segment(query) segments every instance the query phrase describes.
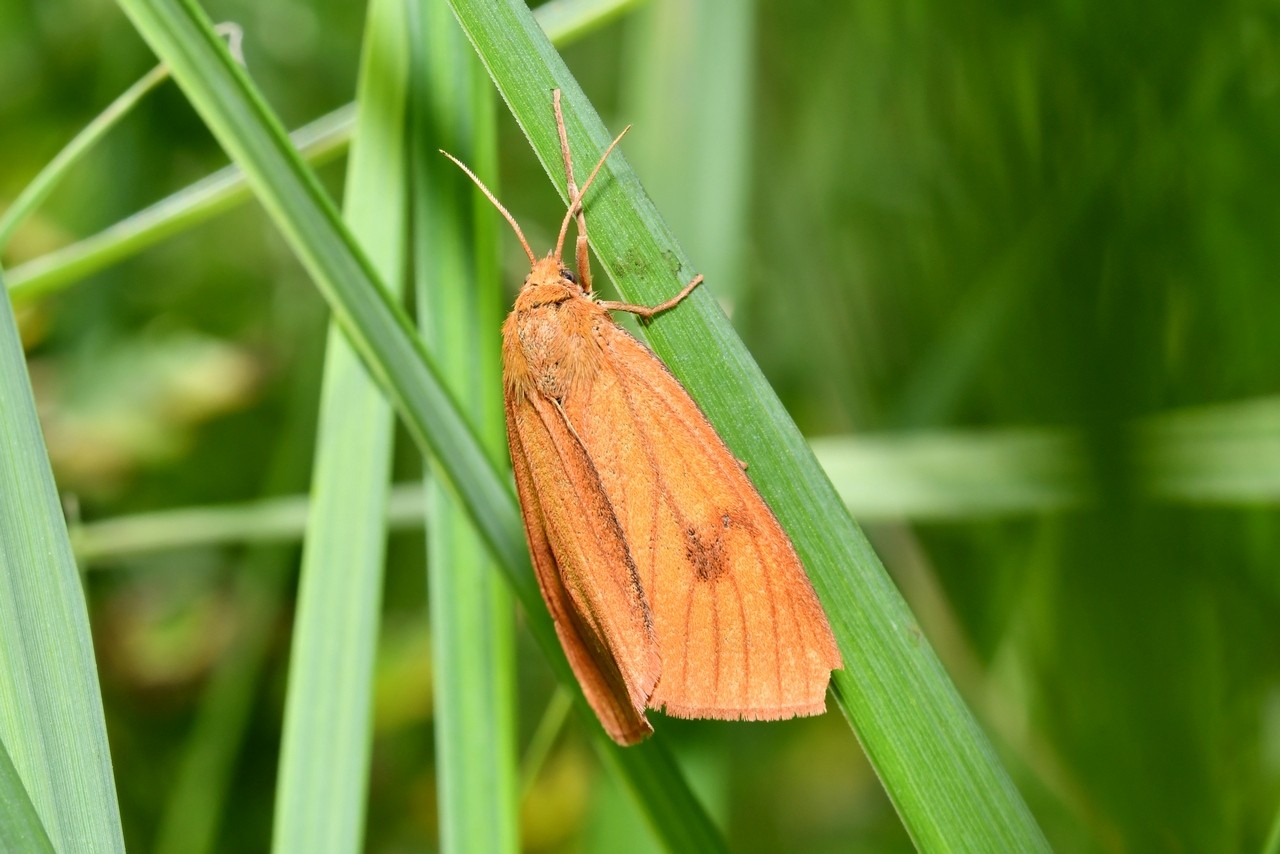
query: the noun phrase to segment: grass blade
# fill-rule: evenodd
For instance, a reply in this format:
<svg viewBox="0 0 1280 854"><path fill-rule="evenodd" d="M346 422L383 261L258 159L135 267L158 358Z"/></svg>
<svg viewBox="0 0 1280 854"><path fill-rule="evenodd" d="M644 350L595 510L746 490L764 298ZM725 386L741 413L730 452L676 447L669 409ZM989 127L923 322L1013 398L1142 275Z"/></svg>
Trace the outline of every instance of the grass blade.
<svg viewBox="0 0 1280 854"><path fill-rule="evenodd" d="M171 66L173 76L221 144L246 173L259 199L330 305L334 315L369 370L400 413L411 436L440 463L457 498L462 502L524 606L529 627L559 679L572 689L580 708L587 709L551 625L530 567L514 495L485 452L441 380L440 373L415 334L406 315L389 298L377 274L341 222L316 179L296 155L280 125L242 71L231 60L195 4L173 0L120 0L120 4L152 48ZM725 845L662 745L652 742L625 751L609 743L601 730L593 730L602 748L624 777L669 845L678 850L721 851Z"/></svg>
<svg viewBox="0 0 1280 854"><path fill-rule="evenodd" d="M257 544L243 550L233 590L236 611L239 615L237 636L212 673L202 693L175 776L169 788L155 836L153 854L205 854L216 849L220 837L227 828L228 802L233 797L236 767L243 758L256 704L261 695L263 676L272 657L280 621L287 606L292 607L298 553L292 544ZM311 463L310 437L315 428L315 402L309 383L296 383L291 390L261 487L263 495L277 495L307 483ZM300 539L307 516L299 514L296 539ZM297 322L286 308L281 322Z"/></svg>
<svg viewBox="0 0 1280 854"><path fill-rule="evenodd" d="M58 291L110 266L131 257L173 235L181 233L250 199L252 194L241 171L236 166L228 166L91 236L22 264L11 271L9 293L15 305ZM295 131L290 137L300 154L312 165L327 163L347 151L356 105L348 103Z"/></svg>
<svg viewBox="0 0 1280 854"><path fill-rule="evenodd" d="M361 849L371 744L372 676L380 618L385 544L385 509L390 476L393 434L391 409L335 323L329 328L312 487L313 505L305 538L287 698L273 840L274 851L353 852ZM345 218L384 282L396 289L403 280L405 216L404 110L408 73L405 3L401 0L375 0L369 7L358 89L357 114L345 192Z"/></svg>
<svg viewBox="0 0 1280 854"><path fill-rule="evenodd" d="M1269 396L1231 403L1184 409L1143 420L1133 431L1145 484L1152 493L1176 501L1197 504L1262 504L1275 501L1280 494L1280 397Z"/></svg>
<svg viewBox="0 0 1280 854"><path fill-rule="evenodd" d="M54 849L4 745L0 741L0 850L31 852L35 854L53 853Z"/></svg>
<svg viewBox="0 0 1280 854"><path fill-rule="evenodd" d="M1044 430L992 430L988 431L942 431L814 439L809 444L847 507L857 518L930 520L973 519L1011 514L1040 514L1082 506L1089 497L1084 461L1073 433Z"/></svg>
<svg viewBox="0 0 1280 854"><path fill-rule="evenodd" d="M627 154L674 231L680 234L708 280L716 283L716 293L721 304L732 308L745 281L750 248L746 244L750 206L752 114L755 105L754 24L757 13L755 0L739 0L733 3L679 0L655 0L636 13L633 24L628 24L627 83L622 111L635 126L627 140ZM676 152L670 142L675 139L682 141Z"/></svg>
<svg viewBox="0 0 1280 854"><path fill-rule="evenodd" d="M855 516L879 519L972 519L1004 514L1034 514L1086 506L1093 498L1087 487L1078 434L1066 431L1000 429L984 431L921 431L906 435L833 436L812 439L809 445L848 508ZM1132 425L1144 484L1150 499L1173 503L1250 507L1280 501L1280 397L1262 397L1204 407L1173 410ZM86 565L126 555L206 544L297 540L302 534L309 505L308 496L296 495L221 506L179 508L78 524L71 532L76 555ZM422 493L416 484L400 484L391 489L386 524L399 530L421 525Z"/></svg>
<svg viewBox="0 0 1280 854"><path fill-rule="evenodd" d="M501 320L503 293L499 274L495 225L485 201L460 171L438 153L442 148L470 162L489 183L496 177L495 111L491 87L444 3L414 2L415 83L413 145L415 265L419 324L455 396L475 425L492 460L503 459L505 438L500 400L501 378L497 332ZM441 851L514 852L518 847L515 757L516 729L515 653L512 602L470 521L437 477L427 480L428 578L434 672L436 766Z"/></svg>
<svg viewBox="0 0 1280 854"><path fill-rule="evenodd" d="M69 169L149 92L169 77L167 70L162 64L151 70L131 86L88 124L60 151L19 195L0 217L0 251L4 248L23 221L46 199Z"/></svg>
<svg viewBox="0 0 1280 854"><path fill-rule="evenodd" d="M10 302L0 299L0 737L55 848L68 852L123 851L123 840L84 593L76 567L40 427L22 349Z"/></svg>
<svg viewBox="0 0 1280 854"><path fill-rule="evenodd" d="M646 0L548 0L537 7L534 14L540 25L554 43L561 45L567 44L610 22L634 8L644 4Z"/></svg>
<svg viewBox="0 0 1280 854"><path fill-rule="evenodd" d="M226 818L226 804L254 709L262 688L262 677L282 613L285 609L296 563L296 550L285 546L260 546L245 556L234 585L234 608L239 616L238 636L212 674L204 690L156 831L153 854L204 854L217 850L216 843Z"/></svg>
<svg viewBox="0 0 1280 854"><path fill-rule="evenodd" d="M1044 850L1044 837L968 709L914 625L913 618L861 531L851 518L808 447L708 291L701 288L678 310L658 318L648 328L650 342L703 408L731 448L750 463L750 474L794 540L832 621L846 666L833 677L833 692L851 722L914 841L923 849ZM555 132L547 104L550 89L563 89L569 136L583 162L593 162L612 137L523 3L451 0L460 21L549 175L563 194ZM628 301L654 304L675 293L695 272L620 154L613 155L602 173L600 184L589 200L596 254Z"/></svg>

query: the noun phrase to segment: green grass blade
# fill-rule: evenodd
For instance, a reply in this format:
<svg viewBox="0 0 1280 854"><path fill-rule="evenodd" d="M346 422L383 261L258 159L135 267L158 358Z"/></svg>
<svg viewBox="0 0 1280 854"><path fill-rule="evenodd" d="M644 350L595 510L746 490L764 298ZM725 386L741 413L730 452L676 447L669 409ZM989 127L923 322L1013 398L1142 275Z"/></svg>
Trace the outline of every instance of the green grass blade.
<svg viewBox="0 0 1280 854"><path fill-rule="evenodd" d="M1045 513L1082 506L1089 497L1084 461L1072 434L1066 432L1022 430L994 430L986 431L944 431L815 439L809 444L847 507L857 518L931 520L980 518L1000 515Z"/></svg>
<svg viewBox="0 0 1280 854"><path fill-rule="evenodd" d="M70 532L75 554L85 569L92 569L116 558L156 551L232 543L252 543L297 540L302 536L311 504L308 495L256 499L237 504L166 509L75 524ZM417 503L409 513L417 513L421 503L419 494Z"/></svg>
<svg viewBox="0 0 1280 854"><path fill-rule="evenodd" d="M1277 810L1269 829L1265 840L1261 850L1264 854L1280 854L1280 810Z"/></svg>
<svg viewBox="0 0 1280 854"><path fill-rule="evenodd" d="M750 474L793 538L829 614L846 666L833 677L833 692L851 722L914 841L922 848L964 850L1043 850L1044 837L985 737L915 625L913 618L860 529L852 520L808 447L713 299L713 282L648 327L650 342L698 401L731 448L750 463ZM563 193L557 140L548 104L551 88L564 90L566 122L580 162L593 162L612 137L523 3L451 0L459 19L550 176ZM673 295L696 272L619 153L613 155L588 201L597 257L628 300L652 304Z"/></svg>
<svg viewBox="0 0 1280 854"><path fill-rule="evenodd" d="M503 292L497 262L497 238L488 203L457 168L438 152L442 148L470 163L491 186L496 174L495 111L491 86L444 3L414 2L415 106L413 140L415 265L419 324L452 391L475 425L492 460L504 458L498 330L502 315ZM427 547L434 683L434 716L440 845L442 851L504 852L518 849L515 755L516 750L514 621L511 599L470 521L437 477L427 480Z"/></svg>
<svg viewBox="0 0 1280 854"><path fill-rule="evenodd" d="M98 141L148 93L168 77L167 69L162 65L151 70L131 86L88 124L60 151L19 195L0 217L0 251L4 248L23 221L47 198L62 178L81 158Z"/></svg>
<svg viewBox="0 0 1280 854"><path fill-rule="evenodd" d="M34 854L54 853L53 847L4 744L0 741L0 850L30 852Z"/></svg>
<svg viewBox="0 0 1280 854"><path fill-rule="evenodd" d="M905 435L816 437L809 444L846 505L855 516L878 519L969 519L1004 514L1035 514L1085 506L1092 498L1084 481L1078 433L1003 429L986 431L925 431ZM1263 397L1159 414L1135 425L1136 451L1148 497L1158 501L1243 507L1267 505L1280 499L1280 398ZM219 506L174 509L81 523L70 530L76 555L85 567L123 556L191 546L297 540L301 536L310 504L307 496L294 495ZM417 484L400 484L390 492L386 521L395 530L420 526L424 500Z"/></svg>
<svg viewBox="0 0 1280 854"><path fill-rule="evenodd" d="M560 681L572 688L580 709L588 710L557 640L531 571L517 508L509 483L500 477L442 382L437 368L422 346L403 311L391 302L375 271L342 224L314 176L297 157L279 123L210 30L207 20L192 3L171 0L121 0L121 5L145 39L172 68L175 79L228 153L245 171L260 200L329 303L349 339L401 415L411 436L440 462L457 497L461 500L524 606L529 627ZM602 731L594 728L595 737L615 763L670 846L680 850L721 851L725 845L662 745L652 742L623 751L607 742Z"/></svg>
<svg viewBox="0 0 1280 854"><path fill-rule="evenodd" d="M273 839L274 851L351 852L360 850L363 837L371 738L372 677L380 617L385 541L385 504L391 472L392 411L335 323L329 329L312 488L313 506L304 543L298 607L294 628ZM404 122L408 68L405 4L400 0L375 0L369 7L357 99L357 115L345 190L345 218L383 281L395 288L403 281L406 220Z"/></svg>
<svg viewBox="0 0 1280 854"><path fill-rule="evenodd" d="M565 727L572 707L572 699L568 693L562 689L557 689L552 695L526 748L521 760L520 771L520 796L522 800L528 796L556 742Z"/></svg>
<svg viewBox="0 0 1280 854"><path fill-rule="evenodd" d="M553 43L563 46L610 22L634 8L643 5L646 0L549 0L534 9L534 16Z"/></svg>
<svg viewBox="0 0 1280 854"><path fill-rule="evenodd" d="M162 813L153 850L154 854L205 854L215 850L219 832L226 818L225 808L256 700L260 697L263 667L268 663L292 580L297 551L283 546L260 546L245 557L233 589L234 609L237 614L237 637L211 676L202 697Z"/></svg>
<svg viewBox="0 0 1280 854"><path fill-rule="evenodd" d="M214 173L98 233L11 269L9 279L10 296L16 304L65 288L97 272L130 257L159 242L241 204L253 195L243 173L234 165ZM539 7L535 14L554 44L565 45L583 37L641 2L641 0L559 0ZM315 166L328 162L346 152L354 122L355 104L347 104L298 129L290 135L303 159Z"/></svg>
<svg viewBox="0 0 1280 854"><path fill-rule="evenodd" d="M68 852L123 851L123 840L84 593L76 567L40 427L11 304L5 299L0 300L0 737L55 848Z"/></svg>
<svg viewBox="0 0 1280 854"><path fill-rule="evenodd" d="M293 608L299 554L293 542L300 540L307 516L299 514L296 534L291 543L259 543L233 550L239 554L231 593L236 620L234 637L204 684L174 775L169 783L154 838L152 854L209 854L224 837L237 838L241 816L232 807L237 796L237 772L252 760L247 750L265 685L264 675L274 676L271 666L279 649L281 622ZM310 381L290 383L259 489L264 497L285 494L307 484L312 466L312 438L316 424L316 390ZM290 341L306 331L314 342L315 317L297 312L292 302L271 309L282 337ZM319 342L315 340L306 363L319 362Z"/></svg>
<svg viewBox="0 0 1280 854"><path fill-rule="evenodd" d="M1151 493L1176 501L1197 504L1262 504L1275 501L1280 494L1280 397L1263 397L1244 401L1186 409L1145 419L1133 432L1146 487Z"/></svg>
<svg viewBox="0 0 1280 854"><path fill-rule="evenodd" d="M185 231L250 199L252 194L242 172L236 166L228 166L93 235L18 266L10 272L9 293L16 305L62 289L114 264L118 263L171 236ZM355 104L347 104L296 130L290 137L300 154L313 166L329 162L346 151L354 119Z"/></svg>
<svg viewBox="0 0 1280 854"><path fill-rule="evenodd" d="M646 187L674 231L682 236L690 253L699 259L700 269L715 286L721 304L733 307L745 282L751 247L746 245L750 207L750 161L753 136L752 114L756 100L754 89L754 24L757 13L755 0L739 0L733 3L680 0L655 0L637 12L627 30L629 37L625 98L620 111L635 126L627 138L627 155L639 174L646 175ZM672 140L681 140L675 151Z"/></svg>

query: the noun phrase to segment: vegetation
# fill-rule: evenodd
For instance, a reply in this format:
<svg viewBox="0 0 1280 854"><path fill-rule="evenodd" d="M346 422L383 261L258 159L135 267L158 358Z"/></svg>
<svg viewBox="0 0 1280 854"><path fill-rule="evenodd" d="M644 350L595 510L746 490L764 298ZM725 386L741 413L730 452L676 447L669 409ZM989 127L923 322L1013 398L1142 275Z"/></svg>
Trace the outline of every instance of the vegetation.
<svg viewBox="0 0 1280 854"><path fill-rule="evenodd" d="M240 24L216 33L191 0L68 0L66 14L0 11L3 79L25 81L0 100L0 246L8 295L0 316L0 844L20 850L619 850L850 850L1280 850L1276 613L1280 548L1280 292L1273 285L1280 214L1271 199L1280 140L1280 18L1266 5L839 6L664 0L554 0L530 13L519 1L221 2L207 12ZM565 191L550 112L550 89L563 88L570 138L583 163L627 122L636 125L588 201L598 267L627 300L656 303L698 271L708 287L642 331L715 422L792 535L829 613L844 657L826 717L770 725L658 720L654 739L625 751L609 743L581 702L530 574L501 439L495 332L524 260L489 205L435 151L445 147L473 165L520 220L536 249L551 244Z"/></svg>

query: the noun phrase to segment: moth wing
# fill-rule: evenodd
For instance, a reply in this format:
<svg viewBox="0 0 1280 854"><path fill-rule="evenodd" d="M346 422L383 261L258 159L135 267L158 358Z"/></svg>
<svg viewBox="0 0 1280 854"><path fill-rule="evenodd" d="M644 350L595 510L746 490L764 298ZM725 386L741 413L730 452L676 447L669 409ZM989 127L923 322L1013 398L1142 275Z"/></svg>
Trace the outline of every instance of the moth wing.
<svg viewBox="0 0 1280 854"><path fill-rule="evenodd" d="M787 536L734 457L692 399L654 354L611 321L597 324L595 334L605 354L596 380L565 401L567 413L597 470L628 543L652 614L663 671L648 705L676 716L746 719L776 719L823 713L829 673L842 665L827 619Z"/></svg>
<svg viewBox="0 0 1280 854"><path fill-rule="evenodd" d="M564 649L586 697L607 732L617 743L637 743L653 731L643 713L660 668L651 620L625 541L593 465L556 404L535 394L517 401L509 391L505 401L509 442L528 543L539 584Z"/></svg>

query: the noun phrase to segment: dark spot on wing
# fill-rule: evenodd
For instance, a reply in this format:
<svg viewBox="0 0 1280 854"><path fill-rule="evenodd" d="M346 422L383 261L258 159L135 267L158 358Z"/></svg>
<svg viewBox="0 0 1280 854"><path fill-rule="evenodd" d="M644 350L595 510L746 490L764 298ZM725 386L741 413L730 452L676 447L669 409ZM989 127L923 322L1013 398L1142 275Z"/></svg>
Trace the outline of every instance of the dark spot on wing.
<svg viewBox="0 0 1280 854"><path fill-rule="evenodd" d="M728 571L728 556L724 540L724 533L732 526L733 520L729 514L723 514L718 524L712 523L700 527L690 526L685 528L686 556L697 579L704 582L714 582Z"/></svg>

